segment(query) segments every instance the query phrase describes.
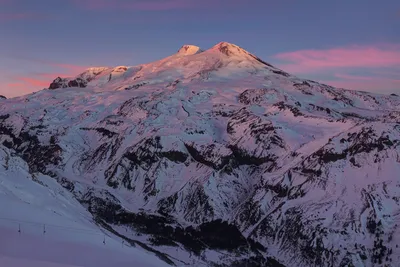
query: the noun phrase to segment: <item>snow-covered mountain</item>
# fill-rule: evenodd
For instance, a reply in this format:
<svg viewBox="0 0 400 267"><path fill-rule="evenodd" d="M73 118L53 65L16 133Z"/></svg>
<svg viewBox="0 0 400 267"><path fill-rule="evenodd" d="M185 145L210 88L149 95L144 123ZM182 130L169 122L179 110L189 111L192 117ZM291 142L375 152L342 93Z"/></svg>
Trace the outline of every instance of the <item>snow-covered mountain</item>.
<svg viewBox="0 0 400 267"><path fill-rule="evenodd" d="M148 249L167 254L166 262L177 265L210 266L289 266L393 266L400 261L399 241L400 183L400 97L396 95L383 95L340 89L295 77L267 63L236 45L222 42L207 50L186 44L174 55L145 65L91 68L76 77L55 79L47 89L21 97L2 100L0 108L0 125L1 143L28 164L30 173L50 176L70 192L90 212L97 223L114 235L146 244Z"/></svg>

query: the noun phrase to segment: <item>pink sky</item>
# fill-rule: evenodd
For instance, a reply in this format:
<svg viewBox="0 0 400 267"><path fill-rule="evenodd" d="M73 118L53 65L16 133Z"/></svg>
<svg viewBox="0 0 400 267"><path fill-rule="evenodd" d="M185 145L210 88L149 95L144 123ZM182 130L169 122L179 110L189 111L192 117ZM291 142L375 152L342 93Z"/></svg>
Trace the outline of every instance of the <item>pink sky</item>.
<svg viewBox="0 0 400 267"><path fill-rule="evenodd" d="M183 45L188 43L208 48L222 41L234 43L272 64L301 78L309 79L347 88L380 92L400 91L398 84L400 69L400 18L399 14L400 2L396 0L375 1L355 0L323 1L319 0L289 1L253 0L76 0L55 1L0 0L0 34L2 38L0 53L0 94L11 97L42 89L58 76L73 76L83 71L86 65L95 66L135 65L154 61L170 55Z"/></svg>
<svg viewBox="0 0 400 267"><path fill-rule="evenodd" d="M323 50L301 50L276 54L270 62L274 60L278 60L277 66L290 73L307 78L313 75L318 75L325 74L328 78L318 78L315 80L337 87L360 90L388 93L396 89L400 89L400 76L398 70L400 70L400 46L393 44L384 44L386 45L366 46L354 46L334 48ZM42 60L35 60L37 64L44 64L60 70L56 72L43 73L27 76L15 76L12 81L1 85L13 89L12 94L18 95L30 92L38 89L47 88L53 79L59 76L64 77L74 76L84 71L88 67L70 64L55 63ZM352 74L355 72L364 72L364 74Z"/></svg>
<svg viewBox="0 0 400 267"><path fill-rule="evenodd" d="M0 88L10 88L7 91L7 97L11 97L18 96L30 93L44 88L48 88L50 84L55 78L60 77L72 77L77 75L83 72L89 66L82 66L67 64L63 64L53 63L49 62L40 64L41 63L37 62L38 66L45 64L59 71L55 71L39 73L33 73L30 75L13 75L8 77L7 81L3 82L0 81Z"/></svg>

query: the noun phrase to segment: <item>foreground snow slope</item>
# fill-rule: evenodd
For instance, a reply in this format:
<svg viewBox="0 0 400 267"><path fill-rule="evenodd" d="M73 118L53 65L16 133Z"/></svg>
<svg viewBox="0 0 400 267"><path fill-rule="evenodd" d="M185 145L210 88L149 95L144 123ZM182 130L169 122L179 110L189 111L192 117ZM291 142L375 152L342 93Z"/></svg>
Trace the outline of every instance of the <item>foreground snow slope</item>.
<svg viewBox="0 0 400 267"><path fill-rule="evenodd" d="M184 46L175 54L159 61L134 67L92 68L74 78L56 78L48 89L22 97L2 100L0 108L0 141L28 163L30 172L48 175L71 193L104 229L132 243L140 244L171 264L196 265L217 263L232 266L368 266L390 264L400 260L398 248L399 234L399 134L400 97L339 89L296 77L274 67L234 44L220 43L205 51L193 46Z"/></svg>
<svg viewBox="0 0 400 267"><path fill-rule="evenodd" d="M122 241L99 228L93 221L92 215L66 190L52 178L39 173L30 174L28 165L11 151L0 145L0 156L2 164L0 166L0 237L0 266L30 266L61 266L67 267L78 266L92 267L125 266L169 266L154 255L130 246L122 245Z"/></svg>

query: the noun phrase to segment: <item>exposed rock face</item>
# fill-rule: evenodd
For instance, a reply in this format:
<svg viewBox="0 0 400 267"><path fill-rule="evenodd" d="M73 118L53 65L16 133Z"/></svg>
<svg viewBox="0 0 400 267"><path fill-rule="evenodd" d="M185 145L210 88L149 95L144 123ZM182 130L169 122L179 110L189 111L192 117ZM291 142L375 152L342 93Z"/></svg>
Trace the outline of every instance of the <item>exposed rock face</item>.
<svg viewBox="0 0 400 267"><path fill-rule="evenodd" d="M178 54L181 55L191 55L203 52L203 51L200 47L192 45L184 45L178 50Z"/></svg>
<svg viewBox="0 0 400 267"><path fill-rule="evenodd" d="M0 141L24 159L32 171L51 175L83 204L106 229L126 238L138 234L145 245L168 253L168 246L178 249L184 262L192 253L198 260L230 266L365 266L398 262L400 255L396 246L399 241L400 169L400 98L341 89L297 78L264 62L240 47L227 43L221 43L199 54L193 46L182 47L181 52L156 62L134 67L101 68L88 71L73 79L56 78L49 89L69 88L65 90L45 90L10 104L4 99L0 108ZM167 259L177 262L174 256ZM28 110L21 115L20 109Z"/></svg>
<svg viewBox="0 0 400 267"><path fill-rule="evenodd" d="M64 88L68 87L68 80L64 78L64 79L60 77L58 77L50 84L49 89L53 89L52 90L60 88Z"/></svg>
<svg viewBox="0 0 400 267"><path fill-rule="evenodd" d="M102 67L90 68L85 71L74 78L64 78L58 77L50 84L49 89L70 88L84 88L88 86L91 81L97 80L98 82L105 83L110 82L113 78L118 77L124 74L129 68L125 66L117 66L119 67L112 68ZM96 85L96 81L95 83L91 85Z"/></svg>
<svg viewBox="0 0 400 267"><path fill-rule="evenodd" d="M58 77L50 84L49 89L53 89L52 90L60 88L76 87L83 88L87 86L87 81L83 80L82 78L78 78L70 80L71 79L65 79Z"/></svg>

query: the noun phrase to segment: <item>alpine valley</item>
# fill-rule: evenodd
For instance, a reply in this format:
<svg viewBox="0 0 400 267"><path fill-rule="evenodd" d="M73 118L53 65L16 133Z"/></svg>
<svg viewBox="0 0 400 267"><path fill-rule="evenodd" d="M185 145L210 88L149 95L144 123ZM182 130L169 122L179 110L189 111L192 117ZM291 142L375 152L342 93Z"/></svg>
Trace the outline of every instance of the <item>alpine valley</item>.
<svg viewBox="0 0 400 267"><path fill-rule="evenodd" d="M300 266L396 266L400 259L400 97L394 94L384 95L341 89L296 77L267 63L236 45L222 42L207 50L186 44L177 53L158 61L144 65L90 68L76 77L55 79L48 88L25 96L0 100L0 149L21 159L14 161L27 166L29 176L51 177L74 197L76 203L89 212L93 222L113 236L124 239L132 245L140 246L172 266ZM7 165L8 157L1 157L1 164Z"/></svg>

